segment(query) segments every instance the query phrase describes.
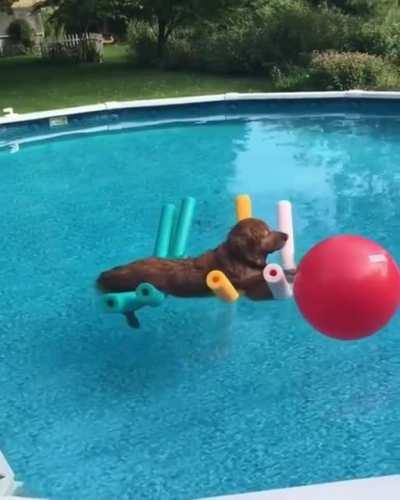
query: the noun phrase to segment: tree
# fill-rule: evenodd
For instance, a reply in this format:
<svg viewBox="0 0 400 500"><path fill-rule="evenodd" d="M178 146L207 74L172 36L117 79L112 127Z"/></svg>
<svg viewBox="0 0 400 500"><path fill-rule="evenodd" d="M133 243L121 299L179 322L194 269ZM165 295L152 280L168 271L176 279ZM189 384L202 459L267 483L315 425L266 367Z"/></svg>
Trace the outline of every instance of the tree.
<svg viewBox="0 0 400 500"><path fill-rule="evenodd" d="M54 23L58 28L62 28L69 32L85 33L91 30L102 32L102 31L108 20L120 21L125 16L124 12L128 9L128 1L124 0L43 0L34 6L34 10L48 9L52 12L48 19L49 21Z"/></svg>
<svg viewBox="0 0 400 500"><path fill-rule="evenodd" d="M14 0L0 0L0 12L2 12L11 13L12 11L11 7Z"/></svg>
<svg viewBox="0 0 400 500"><path fill-rule="evenodd" d="M14 19L10 24L7 29L7 34L10 38L13 43L23 45L27 49L32 48L33 44L33 30L27 20L22 18L23 19Z"/></svg>
<svg viewBox="0 0 400 500"><path fill-rule="evenodd" d="M199 21L215 19L222 15L227 16L241 7L250 8L262 0L44 0L36 8L50 7L54 9L53 19L65 27L67 31L75 31L82 32L97 26L99 28L105 25L107 21L127 22L133 19L144 21L154 29L157 37L157 47L159 59L163 57L165 50L166 43L175 30L188 26L192 26Z"/></svg>
<svg viewBox="0 0 400 500"><path fill-rule="evenodd" d="M130 5L130 13L132 17L143 20L151 25L155 29L157 37L157 45L158 57L161 59L164 55L166 43L175 30L189 25L193 25L199 21L215 19L222 15L228 16L231 12L240 7L246 6L250 8L256 0L132 0L127 4Z"/></svg>
<svg viewBox="0 0 400 500"><path fill-rule="evenodd" d="M400 0L308 0L309 3L315 6L326 6L330 8L335 7L350 15L369 16L380 14L389 9L395 9L400 7Z"/></svg>

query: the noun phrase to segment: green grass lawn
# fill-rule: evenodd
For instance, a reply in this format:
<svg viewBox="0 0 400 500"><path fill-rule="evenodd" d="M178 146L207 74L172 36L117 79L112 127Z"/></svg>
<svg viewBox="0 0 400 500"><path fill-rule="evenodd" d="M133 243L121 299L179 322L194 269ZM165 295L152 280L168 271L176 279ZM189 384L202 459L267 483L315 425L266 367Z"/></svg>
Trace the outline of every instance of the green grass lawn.
<svg viewBox="0 0 400 500"><path fill-rule="evenodd" d="M53 64L44 62L37 58L32 57L0 58L0 109L11 106L17 112L29 112L109 101L196 95L217 93L267 91L271 88L267 80L261 79L239 78L201 74L136 69L129 61L124 46L112 46L105 49L105 60L103 64Z"/></svg>

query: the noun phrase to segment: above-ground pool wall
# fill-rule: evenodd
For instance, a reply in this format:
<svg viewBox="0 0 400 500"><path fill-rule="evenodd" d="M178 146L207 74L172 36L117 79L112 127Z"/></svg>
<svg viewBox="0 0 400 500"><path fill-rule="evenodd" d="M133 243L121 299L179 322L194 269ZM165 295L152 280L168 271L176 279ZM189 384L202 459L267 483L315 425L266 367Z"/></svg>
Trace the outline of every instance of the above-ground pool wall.
<svg viewBox="0 0 400 500"><path fill-rule="evenodd" d="M335 92L272 94L231 94L185 98L110 103L25 114L10 114L0 118L0 148L9 148L15 153L23 144L77 134L90 134L154 126L166 126L181 123L197 123L241 119L279 118L288 114L301 116L335 115L398 116L400 112L400 93L352 91L348 92Z"/></svg>

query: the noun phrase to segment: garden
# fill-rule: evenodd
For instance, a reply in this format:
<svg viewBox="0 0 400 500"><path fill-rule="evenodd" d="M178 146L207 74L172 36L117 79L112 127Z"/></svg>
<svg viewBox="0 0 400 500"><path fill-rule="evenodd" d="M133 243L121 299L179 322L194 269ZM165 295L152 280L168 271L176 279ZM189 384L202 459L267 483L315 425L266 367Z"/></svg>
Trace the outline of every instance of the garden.
<svg viewBox="0 0 400 500"><path fill-rule="evenodd" d="M8 27L6 48L0 60L0 103L1 107L12 106L21 111L26 111L112 100L228 92L365 89L396 90L400 85L399 65L400 59L400 8L398 0L240 0L169 0L123 0L94 2L90 0L57 0L32 3L31 12L41 16L43 34L35 35L27 19L16 18ZM0 9L5 13L13 6L8 0L1 0Z"/></svg>

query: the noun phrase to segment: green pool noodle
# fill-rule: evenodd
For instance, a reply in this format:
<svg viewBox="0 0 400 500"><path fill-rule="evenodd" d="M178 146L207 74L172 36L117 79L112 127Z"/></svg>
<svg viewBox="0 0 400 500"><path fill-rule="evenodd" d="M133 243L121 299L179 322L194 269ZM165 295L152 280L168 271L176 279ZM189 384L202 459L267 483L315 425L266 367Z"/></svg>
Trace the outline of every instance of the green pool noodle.
<svg viewBox="0 0 400 500"><path fill-rule="evenodd" d="M154 253L155 256L161 258L167 258L171 242L172 235L175 222L176 212L176 207L172 204L168 204L163 207L160 219L155 246Z"/></svg>
<svg viewBox="0 0 400 500"><path fill-rule="evenodd" d="M154 307L159 305L163 302L165 298L165 294L156 288L156 287L149 283L141 283L136 289L137 300L141 303L142 306L149 306Z"/></svg>
<svg viewBox="0 0 400 500"><path fill-rule="evenodd" d="M142 301L138 297L136 292L123 292L121 293L111 293L103 295L102 299L105 310L110 313L124 313L129 311L136 310L142 306Z"/></svg>
<svg viewBox="0 0 400 500"><path fill-rule="evenodd" d="M192 223L196 201L191 197L186 197L182 201L179 214L174 231L169 253L169 257L178 259L183 257L186 252L188 238Z"/></svg>
<svg viewBox="0 0 400 500"><path fill-rule="evenodd" d="M154 307L159 305L165 300L165 295L150 283L141 283L134 292L109 293L104 295L102 299L105 310L110 313L125 313L131 311L135 311L145 306L149 306Z"/></svg>
<svg viewBox="0 0 400 500"><path fill-rule="evenodd" d="M182 200L178 217L176 217L176 207L172 204L168 204L163 207L159 224L154 252L155 256L161 258L183 258L185 255L189 233L191 228L196 200L190 196ZM135 311L145 306L155 307L161 304L166 298L165 294L149 283L141 283L135 291L116 293L110 293L103 295L102 300L105 310L110 313L126 313L130 311Z"/></svg>

